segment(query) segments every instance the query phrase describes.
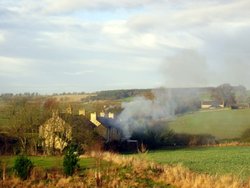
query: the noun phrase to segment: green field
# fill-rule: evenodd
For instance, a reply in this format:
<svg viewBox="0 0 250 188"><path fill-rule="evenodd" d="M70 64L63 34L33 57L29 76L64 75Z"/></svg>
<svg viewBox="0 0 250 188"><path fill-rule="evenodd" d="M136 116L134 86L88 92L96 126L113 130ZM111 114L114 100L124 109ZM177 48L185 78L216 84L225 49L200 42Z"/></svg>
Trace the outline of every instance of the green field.
<svg viewBox="0 0 250 188"><path fill-rule="evenodd" d="M233 110L227 109L229 110L215 111L201 111L186 115L177 117L176 120L170 123L169 127L178 133L201 134L210 134L214 136L219 139L230 139L240 137L244 130L250 127L250 109Z"/></svg>
<svg viewBox="0 0 250 188"><path fill-rule="evenodd" d="M240 147L233 146L229 147L210 147L196 148L173 150L163 150L153 151L149 152L146 156L147 159L155 161L159 163L168 164L181 164L186 167L187 167L193 171L197 172L206 173L213 175L224 175L231 174L239 177L243 179L250 178L250 147L244 146L246 147Z"/></svg>
<svg viewBox="0 0 250 188"><path fill-rule="evenodd" d="M62 169L63 165L63 157L53 156L29 156L29 160L30 158L34 165L34 166L43 167L44 169L48 169L55 168ZM91 158L83 158L85 159L80 159L79 163L81 169L91 168L95 166L95 159ZM4 161L6 163L8 168L12 168L14 166L14 162L17 157L18 156L0 156L0 160L3 164Z"/></svg>

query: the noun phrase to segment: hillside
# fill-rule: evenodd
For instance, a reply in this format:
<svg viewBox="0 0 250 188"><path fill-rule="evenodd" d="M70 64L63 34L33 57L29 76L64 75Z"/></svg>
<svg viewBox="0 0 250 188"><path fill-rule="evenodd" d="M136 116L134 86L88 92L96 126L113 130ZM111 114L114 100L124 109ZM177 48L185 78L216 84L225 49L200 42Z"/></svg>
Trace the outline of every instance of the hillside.
<svg viewBox="0 0 250 188"><path fill-rule="evenodd" d="M250 127L250 109L233 110L227 109L229 110L215 111L201 111L177 117L176 120L172 121L169 126L173 130L178 133L201 134L210 134L214 136L219 139L230 139L240 137L243 131Z"/></svg>

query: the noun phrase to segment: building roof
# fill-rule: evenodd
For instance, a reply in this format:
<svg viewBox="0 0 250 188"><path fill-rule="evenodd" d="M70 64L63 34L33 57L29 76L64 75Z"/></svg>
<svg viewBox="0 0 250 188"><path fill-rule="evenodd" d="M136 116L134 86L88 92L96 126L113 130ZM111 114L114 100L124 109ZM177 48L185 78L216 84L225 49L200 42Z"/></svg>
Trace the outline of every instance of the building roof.
<svg viewBox="0 0 250 188"><path fill-rule="evenodd" d="M121 126L117 120L118 119L114 119L105 117L98 117L98 121L105 127L109 129L113 129L111 128L118 130L123 136L123 131L121 127Z"/></svg>

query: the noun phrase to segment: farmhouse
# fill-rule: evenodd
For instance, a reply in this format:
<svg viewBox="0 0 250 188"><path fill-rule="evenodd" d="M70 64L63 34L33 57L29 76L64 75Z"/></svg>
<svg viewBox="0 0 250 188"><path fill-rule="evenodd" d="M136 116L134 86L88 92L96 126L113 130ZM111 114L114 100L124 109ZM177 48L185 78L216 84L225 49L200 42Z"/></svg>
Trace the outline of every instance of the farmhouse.
<svg viewBox="0 0 250 188"><path fill-rule="evenodd" d="M60 150L60 152L67 146L68 140L69 142L72 138L72 129L70 125L64 120L61 118L57 112L53 112L52 117L45 122L44 124L39 127L39 135L42 140L42 145L43 147L46 151L48 153L52 152L52 150Z"/></svg>
<svg viewBox="0 0 250 188"><path fill-rule="evenodd" d="M91 113L89 120L85 115L85 110L80 109L78 115L73 115L72 110L67 113L60 114L57 112L53 112L52 117L45 122L44 124L39 127L39 135L42 141L42 146L46 153L53 153L56 151L62 152L65 147L71 142L75 142L79 143L83 145L89 145L93 144L96 140L110 142L114 140L120 140L122 136L122 133L120 129L112 124L109 117L114 117L114 115L110 116L111 115L105 115L101 119L97 118L96 113Z"/></svg>

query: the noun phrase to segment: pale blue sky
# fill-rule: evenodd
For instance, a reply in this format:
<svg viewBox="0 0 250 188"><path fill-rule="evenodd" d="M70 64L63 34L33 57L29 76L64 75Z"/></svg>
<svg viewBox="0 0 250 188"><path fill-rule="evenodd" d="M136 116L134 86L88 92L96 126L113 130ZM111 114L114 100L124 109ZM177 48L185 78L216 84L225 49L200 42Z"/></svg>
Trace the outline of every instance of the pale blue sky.
<svg viewBox="0 0 250 188"><path fill-rule="evenodd" d="M104 90L111 89L169 87L190 87L215 86L224 83L230 83L234 85L242 84L250 89L250 60L250 0L229 1L219 0L132 0L95 0L91 1L83 0L0 0L0 93L11 92L36 92L43 93Z"/></svg>

